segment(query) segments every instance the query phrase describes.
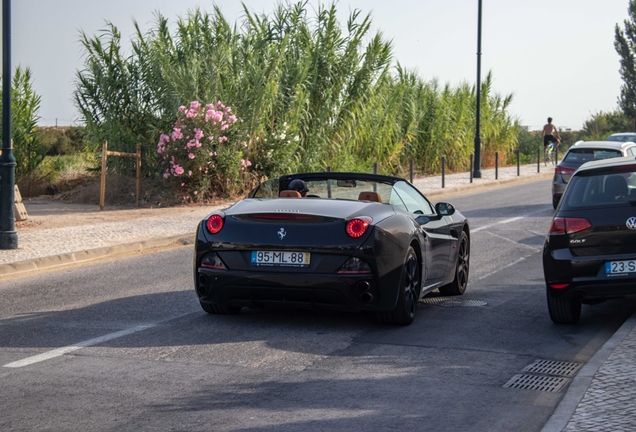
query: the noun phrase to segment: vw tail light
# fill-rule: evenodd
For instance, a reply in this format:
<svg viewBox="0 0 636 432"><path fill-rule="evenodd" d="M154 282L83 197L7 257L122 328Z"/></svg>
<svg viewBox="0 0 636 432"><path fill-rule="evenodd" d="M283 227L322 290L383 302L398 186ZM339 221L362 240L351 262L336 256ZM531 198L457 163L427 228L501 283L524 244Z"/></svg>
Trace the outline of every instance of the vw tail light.
<svg viewBox="0 0 636 432"><path fill-rule="evenodd" d="M550 229L549 234L571 234L582 231L591 227L591 223L585 218L569 218L555 217L553 221Z"/></svg>

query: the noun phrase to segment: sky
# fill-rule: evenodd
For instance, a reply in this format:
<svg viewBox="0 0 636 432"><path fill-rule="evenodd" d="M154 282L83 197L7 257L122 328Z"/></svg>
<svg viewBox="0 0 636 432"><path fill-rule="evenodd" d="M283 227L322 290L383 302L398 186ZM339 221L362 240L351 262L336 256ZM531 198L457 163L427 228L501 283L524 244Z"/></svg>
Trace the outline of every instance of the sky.
<svg viewBox="0 0 636 432"><path fill-rule="evenodd" d="M577 130L595 113L615 110L622 82L619 73L619 57L614 48L614 31L627 17L628 0L482 0L481 78L492 71L494 91L502 95L513 95L510 113L531 130L540 129L550 115L559 128ZM151 29L156 11L173 21L196 8L211 10L216 4L231 23L242 21L244 4L250 11L269 14L280 1L273 0L157 0L12 0L12 66L28 67L32 70L34 90L41 96L40 126L80 124L79 114L72 101L76 73L83 68L84 60L79 38L80 32L96 36L108 21L119 28L125 42L133 36L133 20L137 21L143 30ZM384 38L392 41L395 61L407 69L414 70L425 80L437 80L442 84L475 83L477 70L478 0L341 0L336 3L343 27L350 12L357 9L371 14L374 32L381 32ZM317 0L309 0L309 6L314 9L320 4Z"/></svg>

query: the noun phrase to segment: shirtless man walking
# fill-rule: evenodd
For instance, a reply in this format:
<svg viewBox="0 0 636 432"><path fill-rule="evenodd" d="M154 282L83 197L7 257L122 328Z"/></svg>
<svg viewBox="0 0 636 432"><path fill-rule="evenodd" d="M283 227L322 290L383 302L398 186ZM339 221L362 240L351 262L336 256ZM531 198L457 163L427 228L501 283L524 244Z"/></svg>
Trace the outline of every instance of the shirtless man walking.
<svg viewBox="0 0 636 432"><path fill-rule="evenodd" d="M548 122L543 128L542 134L544 146L544 150L551 142L555 143L555 147L557 147L561 140L559 133L555 125L552 124L552 118L548 117Z"/></svg>

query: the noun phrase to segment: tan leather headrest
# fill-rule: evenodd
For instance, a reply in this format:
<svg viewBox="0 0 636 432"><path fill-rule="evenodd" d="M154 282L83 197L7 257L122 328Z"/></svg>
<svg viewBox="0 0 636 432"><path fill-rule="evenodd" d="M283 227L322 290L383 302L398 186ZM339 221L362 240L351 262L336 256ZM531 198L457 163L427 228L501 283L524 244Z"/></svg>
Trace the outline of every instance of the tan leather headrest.
<svg viewBox="0 0 636 432"><path fill-rule="evenodd" d="M367 191L364 192L360 192L358 199L358 200L365 201L369 201L382 203L381 195L377 192Z"/></svg>

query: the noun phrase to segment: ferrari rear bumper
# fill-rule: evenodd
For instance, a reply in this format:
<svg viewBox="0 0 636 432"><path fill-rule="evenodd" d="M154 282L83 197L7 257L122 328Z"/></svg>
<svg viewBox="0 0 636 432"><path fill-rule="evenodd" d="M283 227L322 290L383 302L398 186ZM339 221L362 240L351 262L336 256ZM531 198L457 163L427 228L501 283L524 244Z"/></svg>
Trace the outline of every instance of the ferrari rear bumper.
<svg viewBox="0 0 636 432"><path fill-rule="evenodd" d="M382 305L382 299L378 291L378 286L372 274L349 275L328 274L253 272L241 272L209 269L199 267L197 271L196 291L201 302L234 307L252 307L259 308L276 307L300 309L337 310L359 311L364 310L383 310L388 307Z"/></svg>

